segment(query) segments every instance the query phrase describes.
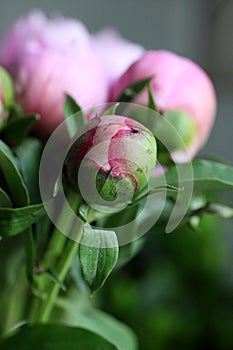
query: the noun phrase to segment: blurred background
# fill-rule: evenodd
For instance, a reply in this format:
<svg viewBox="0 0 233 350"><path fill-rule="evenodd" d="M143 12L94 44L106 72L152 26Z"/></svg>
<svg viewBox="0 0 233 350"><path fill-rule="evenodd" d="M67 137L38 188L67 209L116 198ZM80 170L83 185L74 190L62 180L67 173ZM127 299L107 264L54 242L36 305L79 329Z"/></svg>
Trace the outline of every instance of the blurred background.
<svg viewBox="0 0 233 350"><path fill-rule="evenodd" d="M0 14L0 38L16 18L27 13L33 9L39 8L52 15L57 14L78 18L86 24L90 31L96 31L105 26L112 26L117 28L124 37L143 45L148 49L168 49L192 59L205 68L213 80L217 91L218 99L218 111L217 120L212 134L206 147L202 152L216 154L233 162L232 142L233 112L232 98L233 94L233 47L232 43L233 23L233 0L227 0L121 0L117 1L111 0L40 0L16 0L1 1Z"/></svg>
<svg viewBox="0 0 233 350"><path fill-rule="evenodd" d="M156 227L147 236L147 241L141 252L128 264L111 276L104 290L96 296L95 302L134 329L139 336L140 349L175 350L203 350L233 350L233 257L232 221L225 221L207 216L203 218L197 233L185 226L170 235L164 235L162 227ZM192 59L202 66L214 81L218 98L218 114L212 134L202 154L210 153L226 159L233 164L232 134L233 126L233 47L232 43L233 23L233 0L105 0L56 0L46 1L8 0L0 3L0 38L16 18L27 13L35 8L39 8L52 15L57 14L78 18L86 24L90 31L96 31L105 26L115 26L124 37L143 45L148 49L168 49ZM232 201L232 192L229 196L229 205Z"/></svg>

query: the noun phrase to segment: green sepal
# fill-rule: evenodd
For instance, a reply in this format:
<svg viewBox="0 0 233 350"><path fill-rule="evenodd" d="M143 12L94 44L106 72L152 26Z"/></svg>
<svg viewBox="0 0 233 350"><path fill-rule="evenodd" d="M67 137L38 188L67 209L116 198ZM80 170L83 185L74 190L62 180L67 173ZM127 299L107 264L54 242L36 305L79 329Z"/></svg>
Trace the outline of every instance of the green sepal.
<svg viewBox="0 0 233 350"><path fill-rule="evenodd" d="M147 86L148 92L148 108L149 108L157 112L158 112L158 110L153 96L151 86L151 81L150 81Z"/></svg>
<svg viewBox="0 0 233 350"><path fill-rule="evenodd" d="M135 97L145 89L153 78L154 77L149 77L145 79L144 79L133 84L127 87L117 100L120 102L124 102L129 103L133 101Z"/></svg>
<svg viewBox="0 0 233 350"><path fill-rule="evenodd" d="M113 105L106 110L105 110L103 114L102 114L103 116L114 115L116 114L116 111L119 105L119 103L114 103Z"/></svg>
<svg viewBox="0 0 233 350"><path fill-rule="evenodd" d="M81 107L77 104L77 103L70 95L66 95L66 100L64 106L64 112L66 123L67 129L71 138L75 135L80 128L86 123L84 113L83 115ZM79 114L76 117L75 114Z"/></svg>

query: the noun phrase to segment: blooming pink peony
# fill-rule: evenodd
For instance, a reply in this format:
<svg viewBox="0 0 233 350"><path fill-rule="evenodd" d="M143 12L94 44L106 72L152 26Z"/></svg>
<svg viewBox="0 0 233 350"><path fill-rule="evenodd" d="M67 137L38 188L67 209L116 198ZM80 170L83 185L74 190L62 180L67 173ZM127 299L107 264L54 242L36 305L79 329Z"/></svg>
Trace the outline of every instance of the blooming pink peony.
<svg viewBox="0 0 233 350"><path fill-rule="evenodd" d="M206 142L212 127L214 121L216 110L216 97L213 85L206 73L196 64L188 59L167 51L148 51L122 75L112 88L111 99L116 101L125 89L130 85L136 82L152 76L154 77L151 83L152 93L158 108L161 112L174 111L178 111L183 117L186 115L194 126L194 131L189 133L194 135L188 144L189 156L193 157ZM138 95L134 102L143 105L147 105L148 101L148 92L146 90ZM182 162L188 160L187 155L182 149L173 153L173 158L178 162Z"/></svg>
<svg viewBox="0 0 233 350"><path fill-rule="evenodd" d="M108 91L108 79L102 62L93 51L89 34L83 24L78 21L61 18L56 18L52 20L47 19L43 13L39 12L35 12L25 18L19 19L13 27L6 35L0 50L0 61L12 74L15 80L16 86L16 96L18 101L22 106L25 112L34 113L39 113L42 117L37 123L36 131L46 134L50 133L64 120L63 111L63 106L66 93L70 94L77 102L83 108L89 107L96 104L106 102Z"/></svg>
<svg viewBox="0 0 233 350"><path fill-rule="evenodd" d="M122 38L116 30L111 28L106 28L97 33L92 36L92 44L95 51L103 61L106 67L110 81L112 82L119 78L129 67L133 63L142 56L144 50L142 46Z"/></svg>

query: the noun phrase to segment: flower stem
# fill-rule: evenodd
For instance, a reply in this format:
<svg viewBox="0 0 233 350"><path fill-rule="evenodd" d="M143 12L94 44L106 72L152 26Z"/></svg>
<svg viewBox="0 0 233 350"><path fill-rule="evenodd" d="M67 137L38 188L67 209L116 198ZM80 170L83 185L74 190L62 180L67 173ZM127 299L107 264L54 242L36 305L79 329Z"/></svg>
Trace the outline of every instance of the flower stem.
<svg viewBox="0 0 233 350"><path fill-rule="evenodd" d="M44 268L49 268L62 284L68 272L77 251L79 238L82 236L84 223L80 219L80 223L76 230L76 241L66 238L66 236L55 227L49 246L42 263ZM48 321L56 299L62 285L54 282L54 281L49 280L47 274L43 274L38 277L40 290L45 297L42 299L34 298L29 318L29 323L39 323ZM78 208L80 204L80 199L77 195L73 198L69 198L72 203L72 206ZM66 219L63 211L60 215L60 220L66 220L67 224L67 230L72 224L67 217Z"/></svg>
<svg viewBox="0 0 233 350"><path fill-rule="evenodd" d="M57 284L56 284L51 281L47 293L47 298L43 301L37 316L37 322L45 322L49 320L49 317L53 307L55 301L61 287ZM56 274L58 279L62 282L63 282L68 272L74 257L77 251L78 245L78 243L74 241L70 240L69 240L65 249L63 257L57 269L57 273ZM80 224L80 233L82 232L83 226L82 228Z"/></svg>

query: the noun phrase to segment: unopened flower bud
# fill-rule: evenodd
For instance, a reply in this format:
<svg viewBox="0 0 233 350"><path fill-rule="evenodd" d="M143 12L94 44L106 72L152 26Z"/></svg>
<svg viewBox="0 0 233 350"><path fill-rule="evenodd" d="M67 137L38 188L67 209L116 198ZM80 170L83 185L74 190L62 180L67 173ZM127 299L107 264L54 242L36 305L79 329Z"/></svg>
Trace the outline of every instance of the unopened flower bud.
<svg viewBox="0 0 233 350"><path fill-rule="evenodd" d="M156 163L156 142L152 133L144 126L132 119L120 116L112 115L107 116L97 117L87 124L83 134L75 141L69 151L65 161L67 175L74 188L82 193L83 197L87 196L86 201L99 204L102 200L112 205L124 203L133 198L134 195L146 187ZM93 185L97 189L94 196ZM84 194L82 190L82 183L85 187Z"/></svg>

